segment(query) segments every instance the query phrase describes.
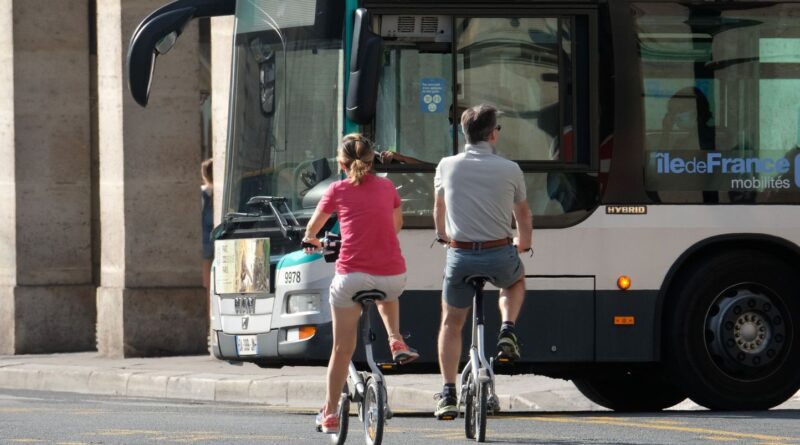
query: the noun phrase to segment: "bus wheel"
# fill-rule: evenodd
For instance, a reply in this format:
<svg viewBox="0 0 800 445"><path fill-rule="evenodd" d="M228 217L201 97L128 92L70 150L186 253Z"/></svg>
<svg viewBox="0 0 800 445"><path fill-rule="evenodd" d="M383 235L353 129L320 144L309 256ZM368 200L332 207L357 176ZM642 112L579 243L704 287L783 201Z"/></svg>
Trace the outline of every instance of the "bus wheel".
<svg viewBox="0 0 800 445"><path fill-rule="evenodd" d="M581 393L593 402L604 407L617 411L637 412L642 411L659 411L677 404L687 397L684 393L656 373L647 375L639 373L625 373L625 375L572 380L574 384Z"/></svg>
<svg viewBox="0 0 800 445"><path fill-rule="evenodd" d="M682 282L678 292L665 303L664 359L673 376L694 402L711 409L736 410L768 409L785 401L800 389L800 314L799 281L797 270L785 262L757 250L720 253L692 269L691 275L679 277Z"/></svg>

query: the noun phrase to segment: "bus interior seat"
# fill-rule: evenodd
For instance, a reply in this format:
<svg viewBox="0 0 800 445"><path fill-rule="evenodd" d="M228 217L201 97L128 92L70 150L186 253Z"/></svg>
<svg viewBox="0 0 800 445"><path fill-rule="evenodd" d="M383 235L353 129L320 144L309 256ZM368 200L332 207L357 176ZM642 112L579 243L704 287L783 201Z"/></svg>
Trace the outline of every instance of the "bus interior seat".
<svg viewBox="0 0 800 445"><path fill-rule="evenodd" d="M302 198L301 206L305 209L311 208L315 208L318 203L329 186L336 181L336 176L331 176L319 182L305 193L305 194Z"/></svg>

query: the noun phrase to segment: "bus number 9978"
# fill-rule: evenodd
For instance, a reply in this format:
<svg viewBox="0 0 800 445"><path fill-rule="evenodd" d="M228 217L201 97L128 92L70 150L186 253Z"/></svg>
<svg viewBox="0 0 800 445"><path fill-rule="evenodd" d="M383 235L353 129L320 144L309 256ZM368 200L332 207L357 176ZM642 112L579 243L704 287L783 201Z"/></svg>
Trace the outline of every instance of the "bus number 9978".
<svg viewBox="0 0 800 445"><path fill-rule="evenodd" d="M300 283L301 281L301 275L300 271L288 271L284 273L284 283L287 284L293 284Z"/></svg>

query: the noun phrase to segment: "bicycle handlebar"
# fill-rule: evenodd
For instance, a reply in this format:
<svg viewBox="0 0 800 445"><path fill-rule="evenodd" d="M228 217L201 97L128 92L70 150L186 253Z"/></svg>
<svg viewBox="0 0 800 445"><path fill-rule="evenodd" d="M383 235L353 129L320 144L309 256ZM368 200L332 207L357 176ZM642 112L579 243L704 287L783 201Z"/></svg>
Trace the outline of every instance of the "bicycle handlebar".
<svg viewBox="0 0 800 445"><path fill-rule="evenodd" d="M322 249L322 254L324 255L326 262L334 262L338 257L342 242L339 234L337 234L326 232L323 238L318 240L321 242L319 247L314 244L306 242L301 242L301 247L309 254Z"/></svg>

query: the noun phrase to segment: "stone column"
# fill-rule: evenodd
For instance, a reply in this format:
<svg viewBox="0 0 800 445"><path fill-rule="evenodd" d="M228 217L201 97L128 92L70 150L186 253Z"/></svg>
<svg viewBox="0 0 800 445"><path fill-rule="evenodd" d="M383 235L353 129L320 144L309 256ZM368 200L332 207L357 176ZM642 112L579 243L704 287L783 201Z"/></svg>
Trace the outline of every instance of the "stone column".
<svg viewBox="0 0 800 445"><path fill-rule="evenodd" d="M214 226L220 224L222 216L226 211L222 206L224 188L226 165L228 115L231 73L232 42L235 22L233 16L210 18L211 97L211 127L212 139L211 143L213 163L214 189L213 194ZM214 332L209 324L209 353L213 354ZM208 319L212 318L211 310Z"/></svg>
<svg viewBox="0 0 800 445"><path fill-rule="evenodd" d="M51 0L0 0L0 354L46 353L91 350L95 347L95 306L92 274L91 205L91 116L89 96L90 81L88 0L62 0L55 6Z"/></svg>
<svg viewBox="0 0 800 445"><path fill-rule="evenodd" d="M215 225L220 223L222 214L222 201L227 145L228 115L230 91L232 49L232 42L234 31L234 17L217 17L211 19L211 44L212 122L212 150L214 161L214 216Z"/></svg>
<svg viewBox="0 0 800 445"><path fill-rule="evenodd" d="M157 59L148 108L140 108L129 95L125 62L130 37L138 24L145 16L164 4L164 0L104 0L97 3L98 51L98 87L101 241L101 285L97 292L97 343L100 354L115 357L144 356L202 353L206 350L208 323L208 303L201 285L200 202L200 177L201 147L198 36L196 20L189 24L171 52Z"/></svg>

